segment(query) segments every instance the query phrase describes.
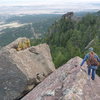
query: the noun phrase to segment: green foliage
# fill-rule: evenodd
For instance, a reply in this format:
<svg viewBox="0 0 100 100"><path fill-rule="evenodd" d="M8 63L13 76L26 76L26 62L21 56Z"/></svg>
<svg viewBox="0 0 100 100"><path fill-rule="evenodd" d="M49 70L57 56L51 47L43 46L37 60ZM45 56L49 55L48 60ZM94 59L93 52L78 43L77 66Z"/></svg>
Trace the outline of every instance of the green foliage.
<svg viewBox="0 0 100 100"><path fill-rule="evenodd" d="M55 22L49 29L48 33L45 38L44 42L47 42L49 45L50 46L53 59L54 63L55 63L56 67L58 67L63 64L71 58L77 56L84 57L85 53L89 50L87 50L90 46L94 47L95 51L99 56L100 54L100 47L99 49L100 45L100 16L98 16L95 14L87 14L87 15L81 18L81 20L73 20L61 18L60 20ZM86 49L84 48L93 40L94 40L92 44Z"/></svg>
<svg viewBox="0 0 100 100"><path fill-rule="evenodd" d="M55 62L56 67L61 66L66 60L65 56L60 52L62 51L58 51L57 54L54 59L54 64Z"/></svg>
<svg viewBox="0 0 100 100"><path fill-rule="evenodd" d="M16 22L20 23L25 24L27 23L28 24L20 27L14 28L7 28L1 31L0 32L4 34L0 34L0 46L2 47L9 44L10 43L16 39L20 37L26 37L32 39L30 38L34 38L34 34L33 36L34 32L37 36L41 37L41 35L47 32L49 27L53 24L51 23L54 23L55 20L59 19L60 15L54 14L49 15L51 14L45 14L41 15L29 15L17 16L13 16L9 18L5 21L7 23ZM33 43L36 44L38 43ZM37 41L36 39L35 41ZM30 24L31 23L33 24Z"/></svg>
<svg viewBox="0 0 100 100"><path fill-rule="evenodd" d="M53 56L53 61L56 67L58 67L65 63L66 61L66 49L63 47L58 47L54 45L52 46L50 46L51 52L52 58Z"/></svg>
<svg viewBox="0 0 100 100"><path fill-rule="evenodd" d="M35 40L36 43L33 44L38 44L42 42L42 43L44 42L48 43L50 47L53 60L54 63L57 68L63 64L71 58L75 57L76 56L84 57L84 55L88 52L88 48L92 46L95 50L95 51L99 56L100 54L100 23L100 16L95 15L91 14L87 14L87 15L81 18L82 19L78 21L67 19L62 18L54 23L49 29L48 34L46 34L44 38L39 40ZM93 39L95 41L89 45L89 44ZM90 46L86 49L87 45L88 45ZM100 74L100 71L96 72L99 74Z"/></svg>
<svg viewBox="0 0 100 100"><path fill-rule="evenodd" d="M31 46L35 46L43 42L42 41L41 39L30 39L30 42Z"/></svg>

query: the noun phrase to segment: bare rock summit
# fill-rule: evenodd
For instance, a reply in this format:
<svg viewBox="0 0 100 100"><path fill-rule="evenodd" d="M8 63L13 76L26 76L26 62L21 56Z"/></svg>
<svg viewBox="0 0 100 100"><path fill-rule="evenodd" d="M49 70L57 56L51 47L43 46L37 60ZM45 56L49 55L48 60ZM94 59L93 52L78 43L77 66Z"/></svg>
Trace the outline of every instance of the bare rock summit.
<svg viewBox="0 0 100 100"><path fill-rule="evenodd" d="M37 86L29 93L23 98L20 100L100 100L100 79L96 74L96 79L94 80L88 80L87 71L87 66L85 63L82 69L79 68L81 67L79 67L82 60L82 59L78 57L74 57L76 58L73 58L64 65L55 71L50 75L41 83Z"/></svg>

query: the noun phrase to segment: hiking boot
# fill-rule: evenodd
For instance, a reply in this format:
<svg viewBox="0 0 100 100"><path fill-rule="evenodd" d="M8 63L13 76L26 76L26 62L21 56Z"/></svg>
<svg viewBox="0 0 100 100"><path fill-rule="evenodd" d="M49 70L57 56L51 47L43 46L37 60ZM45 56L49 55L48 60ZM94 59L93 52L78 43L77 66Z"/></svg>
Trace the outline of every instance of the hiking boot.
<svg viewBox="0 0 100 100"><path fill-rule="evenodd" d="M92 80L96 80L95 79L91 77Z"/></svg>

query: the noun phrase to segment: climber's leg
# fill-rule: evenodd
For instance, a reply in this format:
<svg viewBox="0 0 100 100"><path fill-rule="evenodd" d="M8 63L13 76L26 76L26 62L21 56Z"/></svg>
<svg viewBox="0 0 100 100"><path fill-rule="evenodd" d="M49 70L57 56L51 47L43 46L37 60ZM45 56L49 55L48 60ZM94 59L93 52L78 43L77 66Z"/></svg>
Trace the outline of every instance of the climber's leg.
<svg viewBox="0 0 100 100"><path fill-rule="evenodd" d="M97 66L92 66L92 80L96 79L95 78L95 77Z"/></svg>
<svg viewBox="0 0 100 100"><path fill-rule="evenodd" d="M91 65L89 68L88 66L88 79L90 80L91 69Z"/></svg>
<svg viewBox="0 0 100 100"><path fill-rule="evenodd" d="M96 79L95 78L95 74L96 70L94 69L92 69L92 80Z"/></svg>
<svg viewBox="0 0 100 100"><path fill-rule="evenodd" d="M88 75L92 74L91 73L91 67L92 66L88 67Z"/></svg>

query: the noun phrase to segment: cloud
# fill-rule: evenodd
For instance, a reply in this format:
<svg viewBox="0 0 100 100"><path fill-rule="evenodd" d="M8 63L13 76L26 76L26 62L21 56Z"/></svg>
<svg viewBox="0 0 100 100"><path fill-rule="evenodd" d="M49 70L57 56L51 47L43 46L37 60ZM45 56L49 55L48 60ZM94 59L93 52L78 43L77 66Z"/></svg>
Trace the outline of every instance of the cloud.
<svg viewBox="0 0 100 100"><path fill-rule="evenodd" d="M39 5L37 4L41 5L39 4L45 4L49 5L50 4L54 5L54 4L58 5L59 4L65 4L78 3L98 3L99 2L100 4L100 1L98 0L0 0L0 5L8 5L6 4L11 5L21 5L26 4Z"/></svg>
<svg viewBox="0 0 100 100"><path fill-rule="evenodd" d="M23 7L21 8L24 14L24 10L26 12L35 12L35 11L37 12L42 13L46 12L44 13L48 12L47 13L51 12L49 13L54 12L60 12L75 11L80 11L95 10L100 10L100 0L0 0L0 5L1 7L7 9L4 11L9 10L10 10L13 8L9 9L11 8L8 9L7 7L11 7L14 6L12 7L21 6L26 6L26 8ZM36 10L34 11L34 8Z"/></svg>

